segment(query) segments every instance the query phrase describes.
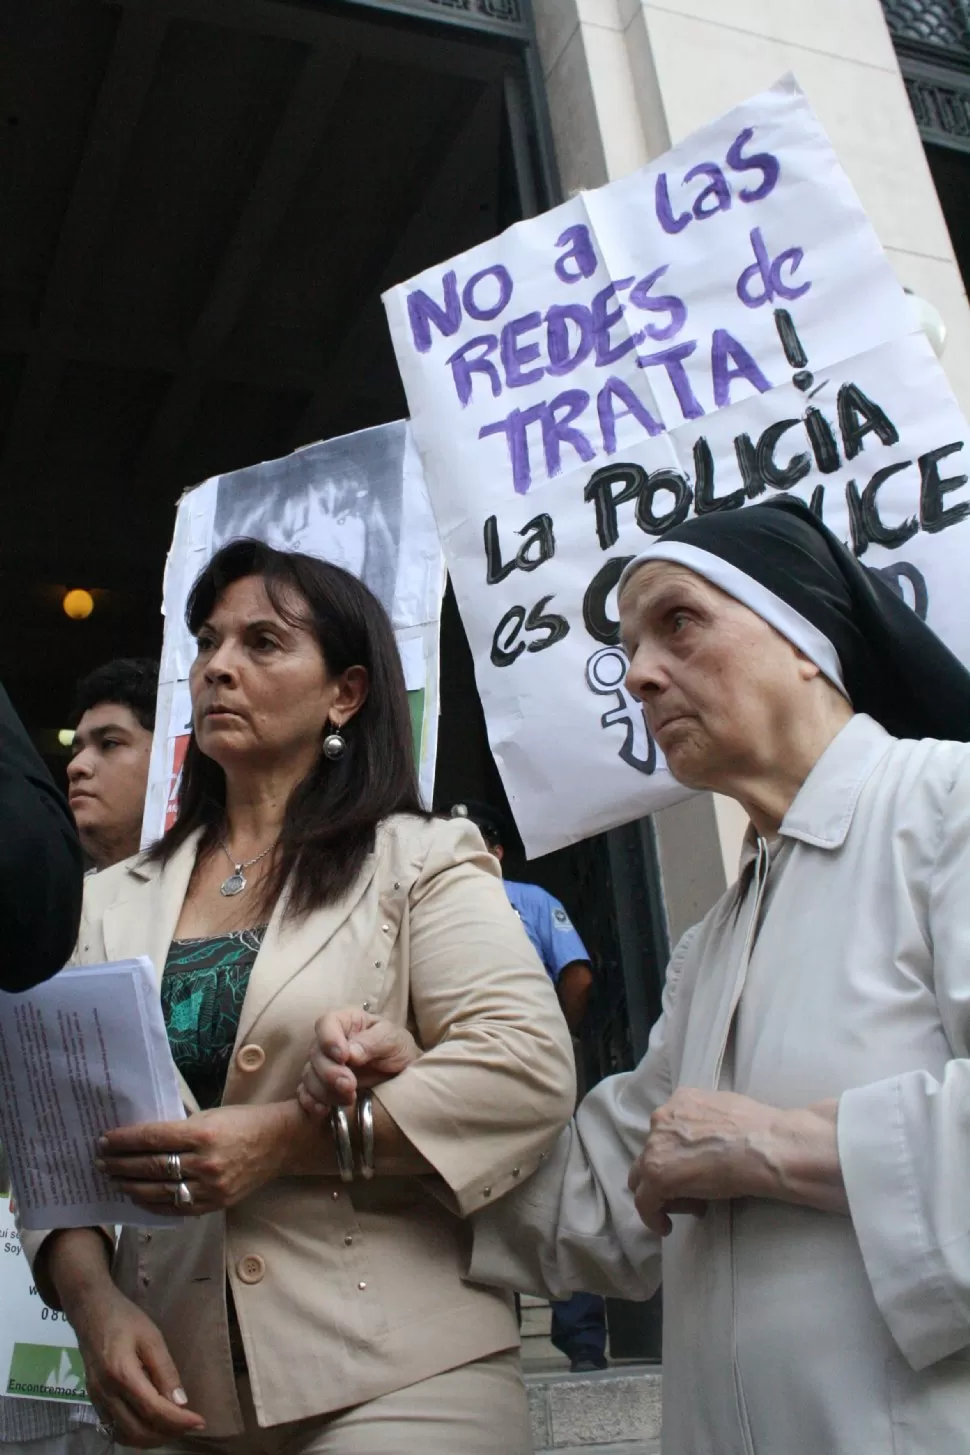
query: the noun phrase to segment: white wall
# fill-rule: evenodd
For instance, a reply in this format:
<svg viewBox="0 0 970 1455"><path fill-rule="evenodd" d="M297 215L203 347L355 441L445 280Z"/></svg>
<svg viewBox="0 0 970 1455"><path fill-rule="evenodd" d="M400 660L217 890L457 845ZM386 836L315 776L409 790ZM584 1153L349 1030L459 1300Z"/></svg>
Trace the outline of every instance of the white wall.
<svg viewBox="0 0 970 1455"><path fill-rule="evenodd" d="M637 168L701 125L793 71L822 122L902 283L937 306L949 330L943 365L966 413L970 414L970 309L879 0L532 0L558 158L565 189L596 186ZM710 811L711 831L719 834L727 877L733 879L745 820L736 805L720 803Z"/></svg>

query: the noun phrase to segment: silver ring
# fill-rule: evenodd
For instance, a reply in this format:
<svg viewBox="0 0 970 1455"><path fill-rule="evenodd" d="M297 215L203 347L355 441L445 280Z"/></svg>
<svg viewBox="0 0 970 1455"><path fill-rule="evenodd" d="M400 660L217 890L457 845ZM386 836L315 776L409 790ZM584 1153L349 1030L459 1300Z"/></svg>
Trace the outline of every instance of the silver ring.
<svg viewBox="0 0 970 1455"><path fill-rule="evenodd" d="M116 1434L116 1429L113 1422L106 1420L99 1420L96 1426L96 1430L99 1436L109 1441L114 1442Z"/></svg>
<svg viewBox="0 0 970 1455"><path fill-rule="evenodd" d="M190 1189L184 1180L180 1180L174 1192L174 1198L175 1206L180 1208L193 1206L193 1195Z"/></svg>
<svg viewBox="0 0 970 1455"><path fill-rule="evenodd" d="M180 1157L179 1153L169 1153L166 1157L166 1176L168 1180L178 1183L182 1182L182 1173Z"/></svg>

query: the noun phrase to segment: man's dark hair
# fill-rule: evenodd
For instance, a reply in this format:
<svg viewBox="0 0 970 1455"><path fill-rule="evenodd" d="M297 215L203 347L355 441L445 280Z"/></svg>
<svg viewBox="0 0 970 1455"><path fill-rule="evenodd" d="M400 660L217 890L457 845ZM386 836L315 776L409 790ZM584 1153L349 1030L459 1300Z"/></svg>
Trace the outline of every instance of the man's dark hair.
<svg viewBox="0 0 970 1455"><path fill-rule="evenodd" d="M72 719L75 727L85 712L104 703L121 705L129 708L142 727L150 731L154 730L159 671L158 660L146 658L123 658L113 660L95 669L80 681L77 688Z"/></svg>
<svg viewBox="0 0 970 1455"><path fill-rule="evenodd" d="M248 577L259 577L275 611L290 625L310 629L333 677L356 665L366 668L370 686L361 708L341 729L346 746L342 758L331 762L320 752L314 765L290 796L273 865L264 882L260 910L269 912L286 886L289 912L298 917L339 900L355 883L375 842L377 826L390 815L403 812L429 818L420 803L408 700L402 667L390 620L374 594L347 570L305 554L279 551L252 539L232 541L215 554L192 588L186 610L186 624L196 636L229 585ZM198 851L200 860L216 849L225 830L225 780L223 768L202 753L192 732L181 773L178 814L171 828L149 853L151 859L165 864L191 835L201 829Z"/></svg>

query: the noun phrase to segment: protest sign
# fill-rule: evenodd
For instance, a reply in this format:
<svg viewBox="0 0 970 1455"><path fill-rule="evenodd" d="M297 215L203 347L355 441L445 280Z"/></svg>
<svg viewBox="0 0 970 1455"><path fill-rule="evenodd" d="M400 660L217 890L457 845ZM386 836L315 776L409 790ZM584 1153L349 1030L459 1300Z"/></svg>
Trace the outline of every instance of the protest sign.
<svg viewBox="0 0 970 1455"><path fill-rule="evenodd" d="M541 854L683 798L646 731L638 705L624 690L625 660L618 644L615 588L623 565L638 549L690 515L739 508L780 491L795 491L912 605L964 661L970 660L970 615L962 605L962 582L970 539L965 421L832 148L797 85L789 78L629 177L571 201L391 290L384 299L444 550L472 650L492 748L529 855Z"/></svg>
<svg viewBox="0 0 970 1455"><path fill-rule="evenodd" d="M235 537L253 537L280 549L301 551L342 566L364 581L378 596L391 618L405 671L422 795L430 805L437 745L439 627L444 578L443 560L420 461L405 420L306 447L287 457L212 478L185 494L179 504L163 589L164 634L156 724L143 829L143 844L153 843L172 822L177 806L178 780L191 728L188 676L196 647L183 618L192 583L215 551Z"/></svg>
<svg viewBox="0 0 970 1455"><path fill-rule="evenodd" d="M24 1398L54 1400L58 1402L84 1402L86 1398L85 1375L74 1332L65 1315L46 1306L38 1293L18 1238L7 1179L0 1168L0 1378L0 1393Z"/></svg>

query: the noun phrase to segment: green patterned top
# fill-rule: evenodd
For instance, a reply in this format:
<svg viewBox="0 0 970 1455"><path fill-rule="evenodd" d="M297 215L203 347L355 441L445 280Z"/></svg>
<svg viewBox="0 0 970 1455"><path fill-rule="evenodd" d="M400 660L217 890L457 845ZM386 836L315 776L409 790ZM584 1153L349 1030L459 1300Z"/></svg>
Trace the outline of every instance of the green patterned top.
<svg viewBox="0 0 970 1455"><path fill-rule="evenodd" d="M211 937L172 941L161 984L161 1002L172 1053L176 1066L203 1110L220 1104L251 971L266 931L266 925Z"/></svg>

